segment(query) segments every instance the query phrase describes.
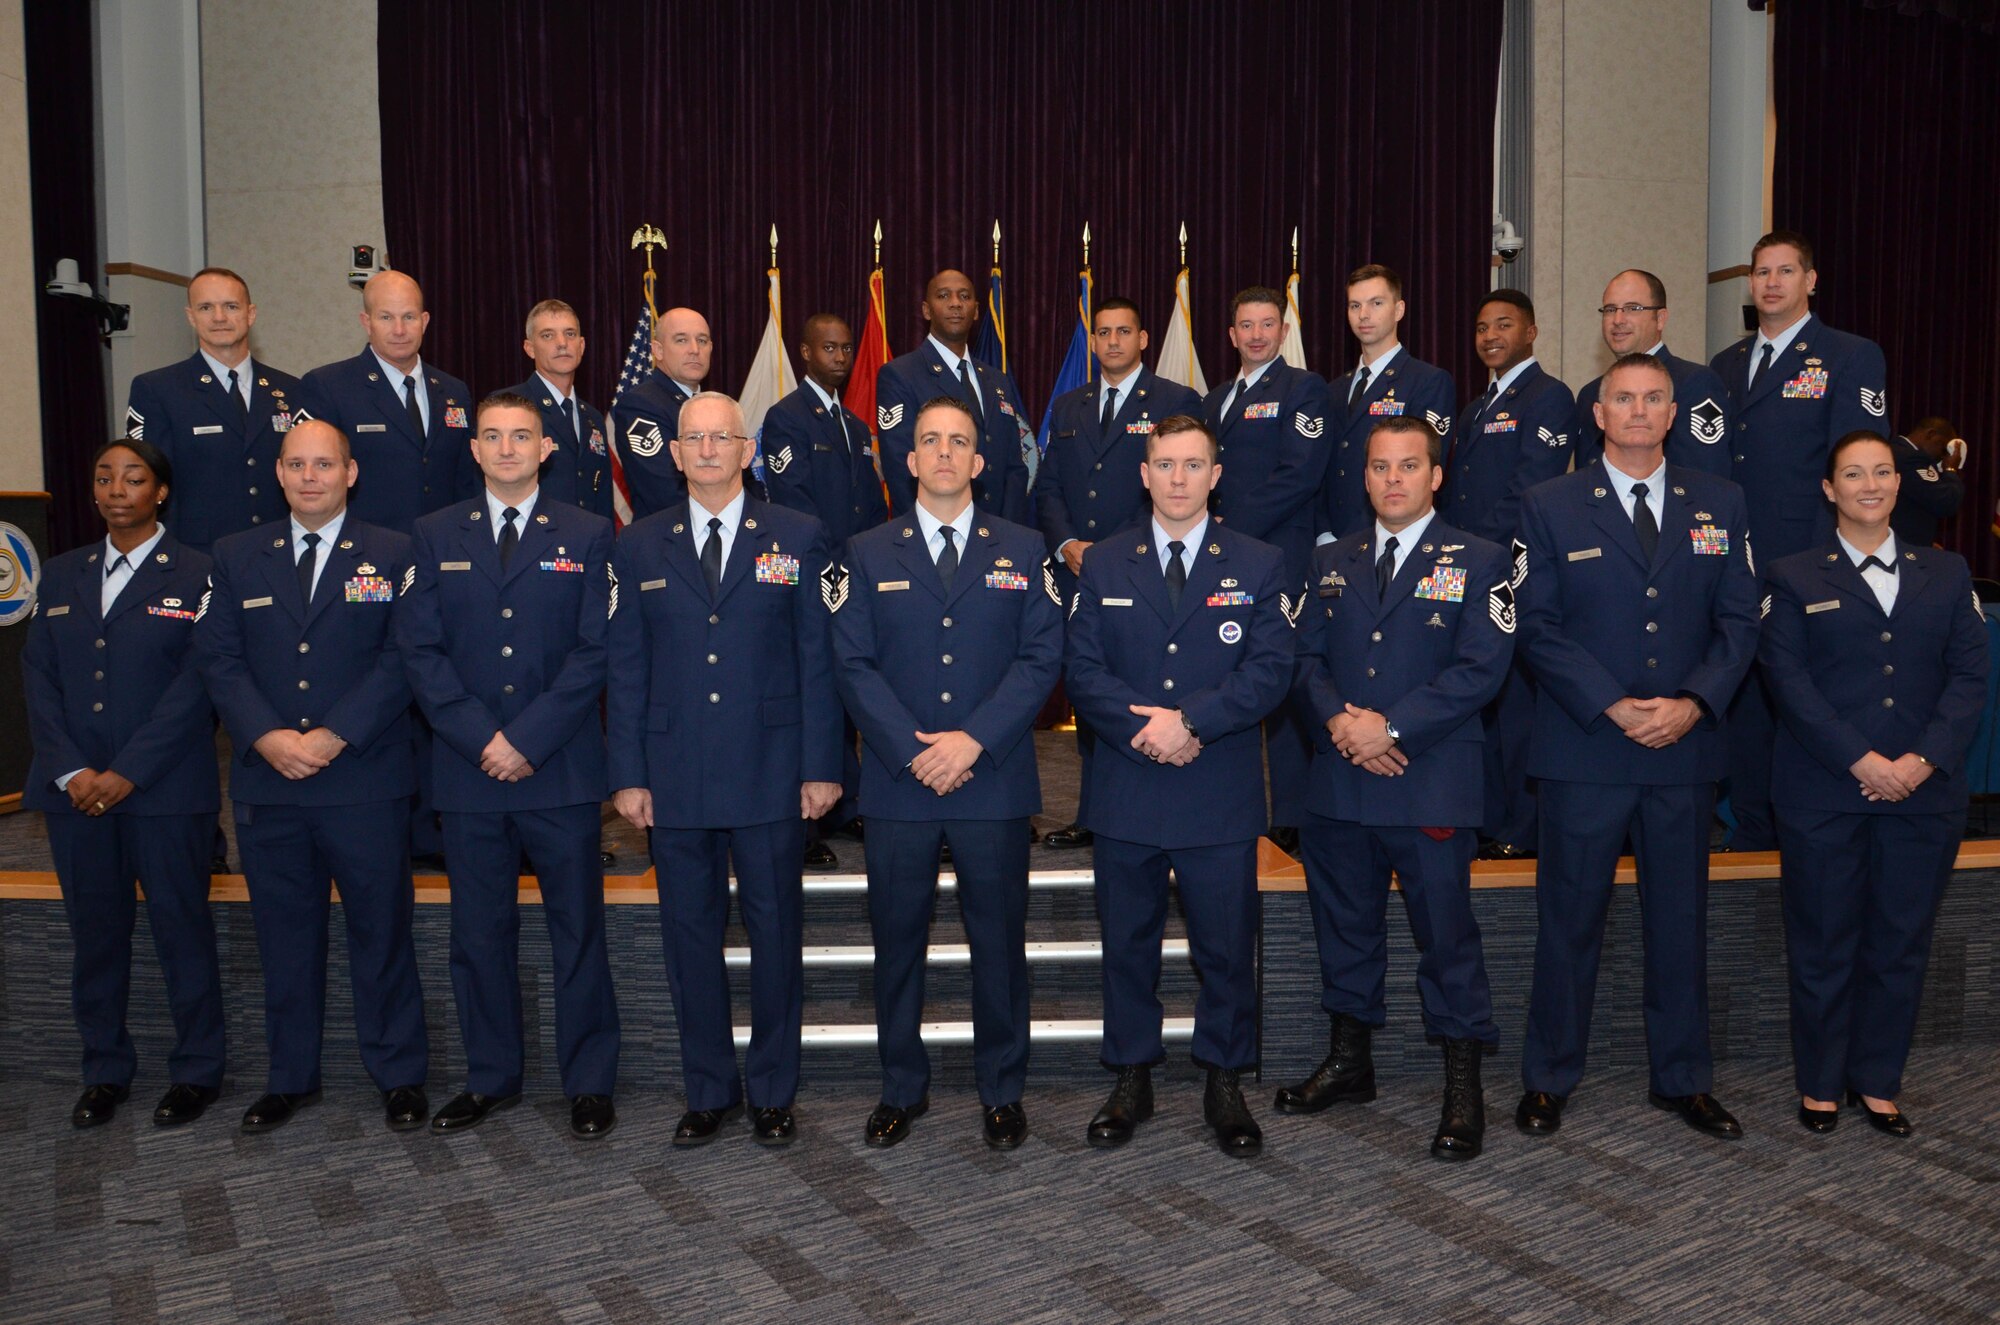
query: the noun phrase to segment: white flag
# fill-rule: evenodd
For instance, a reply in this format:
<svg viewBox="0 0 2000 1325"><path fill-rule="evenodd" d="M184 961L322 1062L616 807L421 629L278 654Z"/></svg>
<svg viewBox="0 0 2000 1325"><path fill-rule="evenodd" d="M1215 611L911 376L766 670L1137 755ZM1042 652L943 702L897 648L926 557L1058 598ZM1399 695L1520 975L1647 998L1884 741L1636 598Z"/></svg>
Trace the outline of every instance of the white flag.
<svg viewBox="0 0 2000 1325"><path fill-rule="evenodd" d="M1281 358L1290 366L1304 370L1307 365L1302 339L1301 315L1298 296L1300 277L1295 270L1289 278L1286 294L1286 329L1281 348Z"/></svg>
<svg viewBox="0 0 2000 1325"><path fill-rule="evenodd" d="M738 396L749 434L754 437L760 436L764 418L770 408L798 387L798 380L783 343L779 272L775 267L769 270L768 321L746 380Z"/></svg>
<svg viewBox="0 0 2000 1325"><path fill-rule="evenodd" d="M1155 370L1160 377L1186 385L1203 397L1209 391L1193 344L1188 271L1183 266L1176 281L1175 306Z"/></svg>

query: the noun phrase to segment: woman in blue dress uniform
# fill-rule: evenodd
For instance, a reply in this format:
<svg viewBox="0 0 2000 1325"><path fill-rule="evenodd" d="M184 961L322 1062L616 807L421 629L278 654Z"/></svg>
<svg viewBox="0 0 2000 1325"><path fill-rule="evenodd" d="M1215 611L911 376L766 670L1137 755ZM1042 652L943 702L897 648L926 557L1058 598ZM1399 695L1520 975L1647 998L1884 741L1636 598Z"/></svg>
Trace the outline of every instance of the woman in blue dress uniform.
<svg viewBox="0 0 2000 1325"><path fill-rule="evenodd" d="M121 438L102 447L93 461L93 495L108 536L48 562L23 654L23 685L35 752L23 798L27 808L42 810L73 942L72 1005L83 1045L84 1090L71 1115L77 1128L107 1123L129 1093L137 1058L126 1024L137 881L143 887L177 1036L167 1064L171 1085L153 1114L160 1126L191 1122L218 1096L224 1068L224 1030L216 941L208 902L210 849L220 797L210 703L189 653L195 626L206 606L210 559L176 542L157 518L171 486L171 462L150 442Z"/></svg>
<svg viewBox="0 0 2000 1325"><path fill-rule="evenodd" d="M1782 719L1773 756L1773 803L1782 857L1781 889L1790 968L1791 1024L1801 1125L1821 1134L1835 1128L1842 1091L1878 1131L1906 1137L1913 1128L1894 1103L1917 1015L1936 913L1964 832L1968 797L1964 761L1984 701L1988 656L1983 618L1964 559L1947 551L1901 545L1889 527L1899 485L1894 452L1881 434L1856 430L1837 441L1822 485L1838 516L1834 541L1777 561L1771 570L1760 656Z"/></svg>

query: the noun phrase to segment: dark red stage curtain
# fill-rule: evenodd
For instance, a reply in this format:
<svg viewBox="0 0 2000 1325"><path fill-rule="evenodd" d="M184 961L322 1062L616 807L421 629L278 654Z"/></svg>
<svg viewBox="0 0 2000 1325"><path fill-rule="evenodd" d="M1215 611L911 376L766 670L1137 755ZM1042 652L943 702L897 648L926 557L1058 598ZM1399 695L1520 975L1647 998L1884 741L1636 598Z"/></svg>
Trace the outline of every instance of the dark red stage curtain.
<svg viewBox="0 0 2000 1325"><path fill-rule="evenodd" d="M1777 128L1772 210L1777 224L1802 231L1815 243L1819 278L1815 309L1830 325L1876 339L1886 354L1892 424L1900 428L1930 414L1951 418L1971 445L1965 503L1940 540L1969 558L1977 575L2000 576L2000 541L1989 530L2000 493L2000 201L2000 97L1994 86L2000 48L1987 11L1969 10L1967 23L1924 6L1865 4L1860 0L1777 6L1774 86Z"/></svg>
<svg viewBox="0 0 2000 1325"><path fill-rule="evenodd" d="M958 266L984 288L995 218L1003 228L1010 363L1037 418L1071 330L1081 231L1089 221L1097 292L1134 297L1156 335L1169 320L1179 223L1187 222L1198 352L1211 379L1227 373L1226 299L1238 286L1286 281L1292 227L1299 226L1306 346L1315 370L1349 357L1341 276L1364 260L1391 263L1410 281L1406 343L1471 381L1470 301L1488 285L1493 120L1502 0L1287 0L1283 3L1017 0L1004 4L755 0L739 4L384 0L379 7L380 98L388 259L423 282L433 318L426 354L485 390L525 376L519 323L534 300L555 295L576 304L593 341L583 380L587 397L606 401L638 307L641 261L628 242L642 221L659 225L671 246L657 261L661 307L684 302L705 311L719 339L711 383L738 390L765 321L766 233L777 224L789 344L805 314L825 308L861 326L875 219L883 221L891 349L905 352L919 340L921 284L936 267Z"/></svg>

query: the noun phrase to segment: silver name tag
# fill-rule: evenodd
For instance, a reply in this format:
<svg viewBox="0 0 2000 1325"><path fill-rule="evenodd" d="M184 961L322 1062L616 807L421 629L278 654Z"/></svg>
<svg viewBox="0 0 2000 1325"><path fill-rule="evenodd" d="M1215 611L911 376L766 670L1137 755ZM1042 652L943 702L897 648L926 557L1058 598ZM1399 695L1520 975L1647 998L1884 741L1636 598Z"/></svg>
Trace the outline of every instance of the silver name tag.
<svg viewBox="0 0 2000 1325"><path fill-rule="evenodd" d="M666 586L666 580L663 578L643 581L640 586L642 592L647 591L662 589Z"/></svg>
<svg viewBox="0 0 2000 1325"><path fill-rule="evenodd" d="M1575 562L1602 557L1602 548L1591 548L1589 549L1568 553L1567 558L1568 562Z"/></svg>
<svg viewBox="0 0 2000 1325"><path fill-rule="evenodd" d="M247 599L242 602L242 609L246 610L273 605L273 597L265 597Z"/></svg>
<svg viewBox="0 0 2000 1325"><path fill-rule="evenodd" d="M369 424L363 424L355 425L355 432L376 432L374 433L386 432L386 425L381 423Z"/></svg>
<svg viewBox="0 0 2000 1325"><path fill-rule="evenodd" d="M455 571L468 571L472 568L470 561L454 561L450 562L441 562L438 569L442 572Z"/></svg>
<svg viewBox="0 0 2000 1325"><path fill-rule="evenodd" d="M878 592L905 590L909 589L909 582L905 580L881 582L877 585Z"/></svg>
<svg viewBox="0 0 2000 1325"><path fill-rule="evenodd" d="M48 608L45 615L49 617L54 617L68 614L72 610L69 605Z"/></svg>
<svg viewBox="0 0 2000 1325"><path fill-rule="evenodd" d="M1840 600L1836 599L1806 605L1804 612L1808 615L1838 609L1841 605Z"/></svg>
<svg viewBox="0 0 2000 1325"><path fill-rule="evenodd" d="M224 430L222 426L218 425L207 425L205 426L198 426L192 429L193 435L200 435L221 434Z"/></svg>
<svg viewBox="0 0 2000 1325"><path fill-rule="evenodd" d="M1127 598L1120 598L1106 597L1101 600L1101 605L1107 607L1129 607L1133 605L1134 600Z"/></svg>

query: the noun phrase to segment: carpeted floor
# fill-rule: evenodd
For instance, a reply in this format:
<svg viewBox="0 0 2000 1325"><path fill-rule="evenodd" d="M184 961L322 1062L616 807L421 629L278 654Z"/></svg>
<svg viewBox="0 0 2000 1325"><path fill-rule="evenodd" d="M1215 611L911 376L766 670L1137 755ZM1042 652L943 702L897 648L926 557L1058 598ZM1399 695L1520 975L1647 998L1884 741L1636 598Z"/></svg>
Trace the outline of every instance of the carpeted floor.
<svg viewBox="0 0 2000 1325"><path fill-rule="evenodd" d="M10 1322L445 1321L1221 1321L1466 1322L1931 1320L1975 1325L2000 1314L2000 1113L1990 1052L1931 1052L1913 1062L1905 1101L1921 1130L1905 1143L1875 1134L1852 1114L1826 1139L1796 1127L1788 1069L1735 1066L1720 1087L1751 1133L1735 1145L1706 1140L1645 1104L1643 1073L1625 1068L1590 1078L1556 1139L1531 1143L1511 1128L1512 1071L1489 1068L1490 1151L1477 1163L1448 1167L1426 1157L1435 1096L1429 1076L1386 1079L1379 1102L1303 1119L1271 1115L1268 1084L1252 1100L1267 1130L1267 1154L1247 1163L1220 1156L1199 1124L1199 1079L1181 1067L1161 1091L1159 1115L1124 1152L1092 1152L1081 1137L1097 1091L1029 1089L1030 1141L1009 1157L985 1150L971 1092L940 1093L908 1143L886 1154L866 1150L859 1133L872 1098L850 1092L802 1099L802 1138L788 1152L761 1152L740 1128L704 1151L672 1151L673 1096L651 1091L625 1100L618 1132L598 1145L571 1140L560 1100L531 1101L460 1138L387 1134L372 1095L347 1090L265 1138L238 1135L241 1089L189 1130L152 1128L147 1095L104 1129L78 1134L66 1122L73 1086L16 1080L0 1085L0 1318Z"/></svg>

